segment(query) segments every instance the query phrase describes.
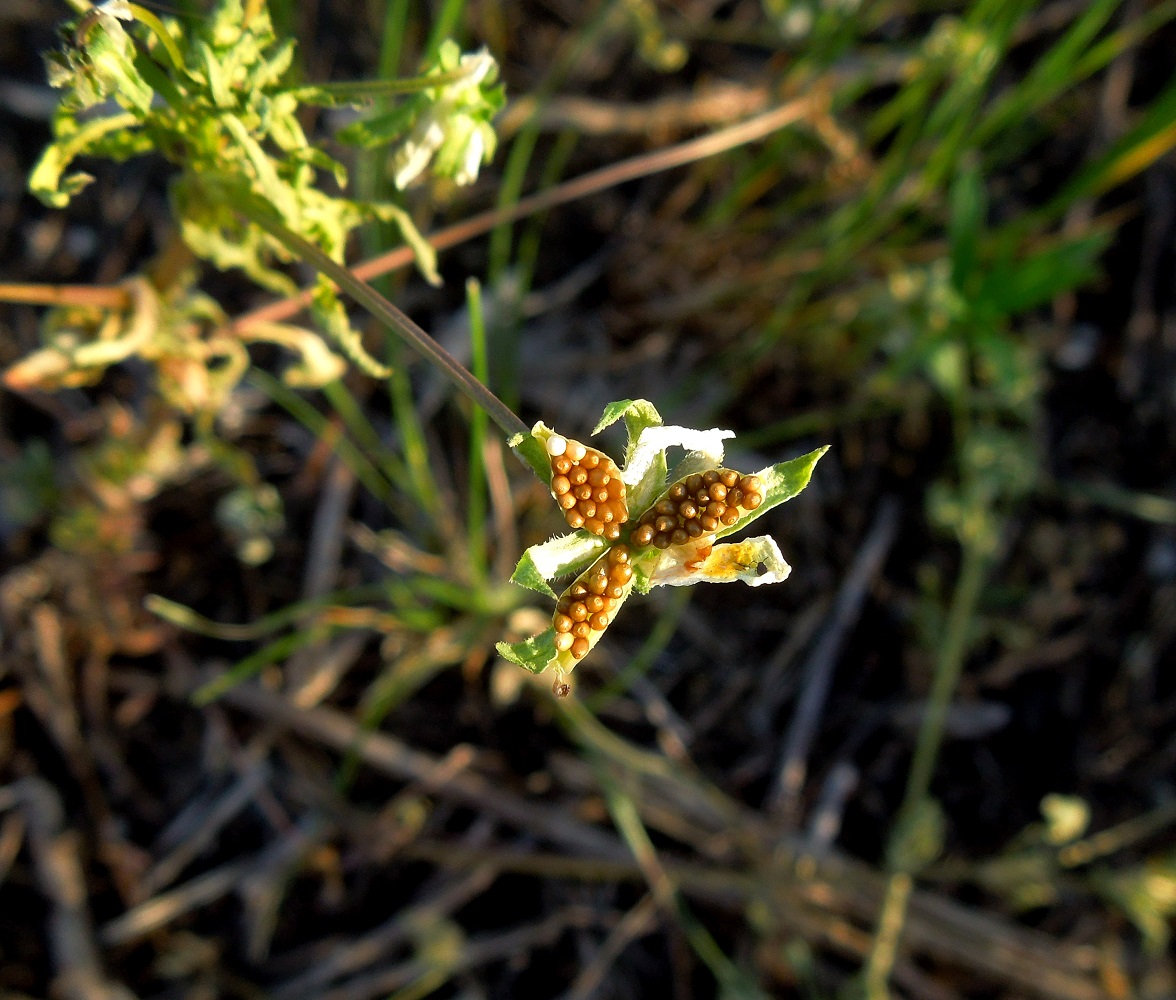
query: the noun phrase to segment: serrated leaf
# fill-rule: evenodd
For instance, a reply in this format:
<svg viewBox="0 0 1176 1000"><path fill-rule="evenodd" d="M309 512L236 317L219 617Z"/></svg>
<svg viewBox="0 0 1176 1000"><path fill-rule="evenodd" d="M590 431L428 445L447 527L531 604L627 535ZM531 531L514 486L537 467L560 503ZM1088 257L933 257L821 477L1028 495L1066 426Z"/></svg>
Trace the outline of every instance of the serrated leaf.
<svg viewBox="0 0 1176 1000"><path fill-rule="evenodd" d="M555 593L546 585L549 581L581 571L597 558L608 544L604 539L582 530L572 534L558 537L531 547L524 552L511 578L512 582L555 598Z"/></svg>
<svg viewBox="0 0 1176 1000"><path fill-rule="evenodd" d="M497 642L496 649L504 659L526 669L535 674L542 673L558 656L554 643L554 628L549 628L542 633L516 643Z"/></svg>

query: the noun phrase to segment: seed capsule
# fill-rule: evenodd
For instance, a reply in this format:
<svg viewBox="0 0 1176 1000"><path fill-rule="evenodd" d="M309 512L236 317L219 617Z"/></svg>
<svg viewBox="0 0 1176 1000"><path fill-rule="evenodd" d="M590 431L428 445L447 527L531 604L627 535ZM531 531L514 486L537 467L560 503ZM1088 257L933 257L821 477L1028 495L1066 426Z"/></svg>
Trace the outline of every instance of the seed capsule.
<svg viewBox="0 0 1176 1000"><path fill-rule="evenodd" d="M702 473L693 474L671 485L664 495L643 514L630 536L633 544L641 547L652 545L661 548L679 545L737 523L744 512L753 510L763 504L762 483L758 476L743 475L732 469L713 469Z"/></svg>
<svg viewBox="0 0 1176 1000"><path fill-rule="evenodd" d="M608 456L579 442L553 435L547 439L546 446L552 468L551 491L563 511L568 525L574 529L583 528L591 533L614 540L620 537L619 525L628 520L625 488L616 465ZM619 526L614 529L606 527L614 522Z"/></svg>
<svg viewBox="0 0 1176 1000"><path fill-rule="evenodd" d="M574 659L581 659L595 640L609 625L613 616L632 584L633 572L629 547L622 544L612 547L575 581L558 600L553 618L555 633L555 648L560 653L570 652Z"/></svg>

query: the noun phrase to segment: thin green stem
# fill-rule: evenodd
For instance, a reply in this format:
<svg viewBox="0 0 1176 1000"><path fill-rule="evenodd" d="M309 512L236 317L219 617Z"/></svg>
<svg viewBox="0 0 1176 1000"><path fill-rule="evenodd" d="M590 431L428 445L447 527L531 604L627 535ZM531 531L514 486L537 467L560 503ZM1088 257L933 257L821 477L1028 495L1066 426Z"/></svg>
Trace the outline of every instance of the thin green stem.
<svg viewBox="0 0 1176 1000"><path fill-rule="evenodd" d="M475 579L484 580L486 572L486 549L485 528L487 505L484 449L487 427L487 416L483 409L475 407L470 418L467 517L467 536L470 565ZM484 383L488 377L488 366L485 327L480 284L471 277L466 286L470 327L471 361L474 376Z"/></svg>
<svg viewBox="0 0 1176 1000"><path fill-rule="evenodd" d="M408 95L459 82L471 75L473 68L467 67L444 73L406 78L329 82L293 88L288 92L302 103L314 106L331 106L382 98Z"/></svg>
<svg viewBox="0 0 1176 1000"><path fill-rule="evenodd" d="M961 570L956 585L931 690L921 724L904 796L892 834L891 857L908 853L893 850L895 839L910 834L913 818L928 795L935 764L942 742L946 719L961 673L967 650L969 625L976 609L989 560L988 548L982 544L964 544ZM887 986L894 963L912 885L911 872L899 870L891 873L879 918L874 942L864 973L867 1000L887 1000Z"/></svg>
<svg viewBox="0 0 1176 1000"><path fill-rule="evenodd" d="M465 5L465 0L444 0L442 7L433 26L428 39L424 56L424 62L428 63L434 60L443 42L455 33L464 11Z"/></svg>
<svg viewBox="0 0 1176 1000"><path fill-rule="evenodd" d="M410 346L441 371L460 392L483 409L507 436L517 454L545 481L550 477L550 471L540 456L518 446L530 439L529 428L496 396L402 311L341 265L258 206L237 198L235 207L305 262L317 269L394 331Z"/></svg>

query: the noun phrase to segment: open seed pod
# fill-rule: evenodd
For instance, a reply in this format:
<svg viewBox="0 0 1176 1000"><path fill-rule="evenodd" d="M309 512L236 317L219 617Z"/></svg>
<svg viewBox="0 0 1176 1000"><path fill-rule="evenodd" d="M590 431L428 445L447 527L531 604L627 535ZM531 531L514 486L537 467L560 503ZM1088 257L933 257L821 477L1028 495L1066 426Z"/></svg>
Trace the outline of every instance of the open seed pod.
<svg viewBox="0 0 1176 1000"><path fill-rule="evenodd" d="M683 544L733 525L744 512L755 510L764 502L763 487L758 476L742 474L732 469L713 469L685 477L672 485L642 516L630 534L631 545L639 548L651 545L661 549Z"/></svg>
<svg viewBox="0 0 1176 1000"><path fill-rule="evenodd" d="M612 547L576 579L559 598L552 621L555 632L554 642L561 668L567 661L567 670L591 650L612 621L624 600L632 590L634 577L629 548L621 543Z"/></svg>
<svg viewBox="0 0 1176 1000"><path fill-rule="evenodd" d="M566 522L573 529L583 529L613 542L620 537L622 524L628 520L626 489L619 469L610 457L577 441L552 434L545 443L552 471L551 486L552 494L563 511Z"/></svg>

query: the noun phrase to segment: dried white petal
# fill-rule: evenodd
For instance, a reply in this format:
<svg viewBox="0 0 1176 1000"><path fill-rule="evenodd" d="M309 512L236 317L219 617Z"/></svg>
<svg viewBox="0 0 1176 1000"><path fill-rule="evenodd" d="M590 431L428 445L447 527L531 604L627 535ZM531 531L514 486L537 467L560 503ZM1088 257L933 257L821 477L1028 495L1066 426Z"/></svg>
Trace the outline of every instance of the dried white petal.
<svg viewBox="0 0 1176 1000"><path fill-rule="evenodd" d="M707 546L704 539L700 539L704 544L677 546L661 551L658 560L648 572L652 586L684 586L702 582L725 583L740 581L752 586L782 582L791 573L791 567L784 559L775 541L769 536L758 536L738 542L716 545L705 554Z"/></svg>

